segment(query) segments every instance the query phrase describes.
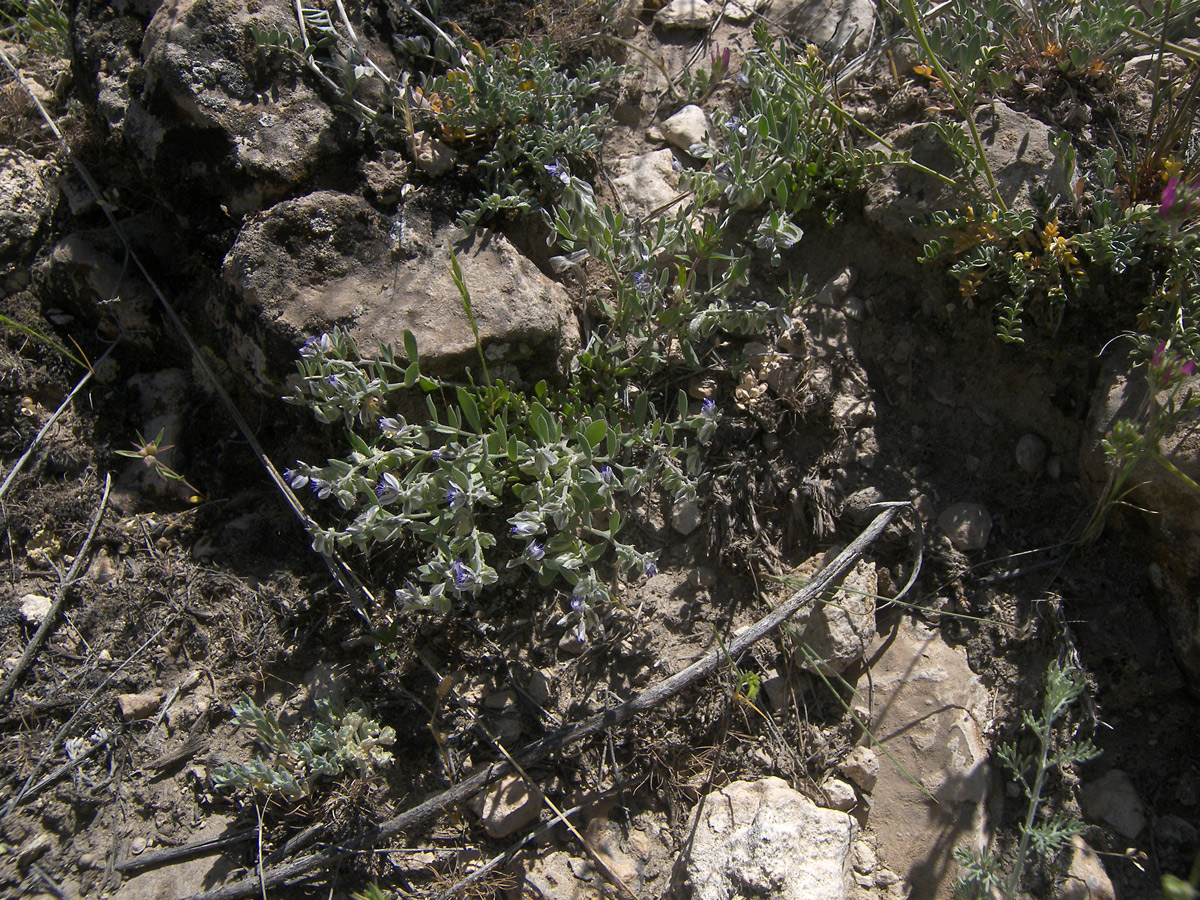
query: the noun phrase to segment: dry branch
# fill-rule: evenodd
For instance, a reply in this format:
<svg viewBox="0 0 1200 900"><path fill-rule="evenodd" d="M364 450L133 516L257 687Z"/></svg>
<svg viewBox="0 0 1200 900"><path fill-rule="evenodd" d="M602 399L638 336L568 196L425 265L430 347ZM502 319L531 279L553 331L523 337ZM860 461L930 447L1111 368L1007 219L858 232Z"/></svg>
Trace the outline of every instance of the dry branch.
<svg viewBox="0 0 1200 900"><path fill-rule="evenodd" d="M781 623L826 591L860 559L867 548L908 503L878 504L884 509L858 537L800 591L765 617L730 640L725 648L717 648L684 670L652 686L628 701L534 742L514 758L523 765L530 765L557 750L586 738L606 728L618 725L673 698L717 669L730 656L736 657L771 632ZM271 889L335 865L349 853L367 849L431 820L447 808L465 801L513 767L506 761L492 764L452 787L370 830L356 839L264 871L261 885L258 875L194 896L190 900L243 900L258 893L262 884Z"/></svg>

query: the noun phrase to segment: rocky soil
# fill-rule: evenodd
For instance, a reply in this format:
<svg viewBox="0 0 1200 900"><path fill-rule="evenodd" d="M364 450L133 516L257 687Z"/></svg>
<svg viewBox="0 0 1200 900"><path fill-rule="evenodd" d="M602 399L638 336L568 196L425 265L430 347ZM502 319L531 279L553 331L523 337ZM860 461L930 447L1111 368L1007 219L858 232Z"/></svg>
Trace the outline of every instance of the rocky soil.
<svg viewBox="0 0 1200 900"><path fill-rule="evenodd" d="M1165 872L1185 877L1200 848L1200 628L1195 596L1200 540L1197 502L1150 468L1096 542L1076 542L1109 472L1098 440L1141 396L1115 334L1133 328L1138 309L1117 283L1016 347L997 342L985 310L964 308L943 269L920 266L911 215L950 201L907 171L878 171L833 225L814 216L783 267L811 288L786 341L730 339L724 361L674 384L716 401L725 416L705 459L710 476L698 505L646 501L630 531L660 558L657 573L627 587L605 637L580 647L559 623L566 598L509 574L494 590L444 616L399 616L388 600L398 560L386 553L345 558L379 605L332 577L257 451L278 467L338 454L338 435L282 401L302 341L341 325L367 347L412 330L431 369L455 374L474 362L475 341L448 266L451 248L460 260L491 371L521 387L564 372L581 346L589 281L555 274L540 220L519 220L468 233L454 224L471 191L471 162L361 130L337 98L302 70L266 67L246 27L295 25L282 0L80 1L72 6L69 61L2 44L23 77L0 76L0 284L3 288L0 648L0 890L12 897L258 896L280 897L345 897L374 883L401 896L609 897L950 898L956 846L989 844L1010 860L1026 805L991 751L1009 739L1032 751L1020 711L1039 709L1048 663L1069 661L1087 673L1088 692L1063 729L1095 740L1103 755L1052 777L1047 802L1087 824L1070 852L1029 872L1023 887L1035 898L1153 897ZM866 0L777 0L757 8L679 0L658 11L630 4L607 21L673 75L728 46L735 73L755 16L833 60L859 60L842 100L875 129L938 164L925 124L936 112L928 87L880 47L885 29ZM292 729L312 720L315 700L361 698L396 735L394 764L372 779L341 778L296 803L239 801L213 788L214 769L255 753L229 708L245 692ZM361 836L561 728L611 710L714 651L784 601L872 522L884 500L907 504L845 577L836 604L813 604L735 661L762 686L751 701L728 663L681 694L543 757L380 841ZM672 100L658 69L630 51L594 182L604 201L645 217L671 201L712 110L736 102L732 77L694 110ZM1057 108L997 102L981 114L1003 192L1018 205L1048 176ZM486 43L534 30L568 41L596 27L594 8L512 4L447 9L468 33ZM349 10L374 59L393 60L392 39L414 27L398 5ZM1093 127L1135 112L1145 89L1132 65ZM118 452L162 432L162 459L187 481L169 481ZM46 106L101 194L96 196L43 125L32 96ZM1167 448L1181 467L1200 478L1195 436L1182 428ZM282 866L317 854L327 861L285 879ZM47 616L47 637L21 660ZM306 496L305 515L333 515Z"/></svg>

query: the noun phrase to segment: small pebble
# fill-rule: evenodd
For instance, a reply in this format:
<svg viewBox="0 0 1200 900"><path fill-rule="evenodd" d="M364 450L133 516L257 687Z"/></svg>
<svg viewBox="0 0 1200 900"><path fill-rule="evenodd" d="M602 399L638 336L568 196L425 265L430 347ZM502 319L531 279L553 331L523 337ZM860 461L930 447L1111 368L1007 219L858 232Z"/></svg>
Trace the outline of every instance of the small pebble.
<svg viewBox="0 0 1200 900"><path fill-rule="evenodd" d="M1017 464L1026 474L1037 475L1042 469L1047 457L1048 449L1045 441L1036 434L1029 433L1022 436L1017 442L1015 452Z"/></svg>
<svg viewBox="0 0 1200 900"><path fill-rule="evenodd" d="M130 844L130 851L131 855L140 855L147 847L147 839L141 836L134 837Z"/></svg>
<svg viewBox="0 0 1200 900"><path fill-rule="evenodd" d="M49 612L51 605L50 598L34 593L30 593L20 597L20 613L28 625L35 628L39 627Z"/></svg>
<svg viewBox="0 0 1200 900"><path fill-rule="evenodd" d="M946 509L938 518L938 523L956 549L965 552L983 549L987 546L992 526L991 515L982 504L971 502L960 502Z"/></svg>

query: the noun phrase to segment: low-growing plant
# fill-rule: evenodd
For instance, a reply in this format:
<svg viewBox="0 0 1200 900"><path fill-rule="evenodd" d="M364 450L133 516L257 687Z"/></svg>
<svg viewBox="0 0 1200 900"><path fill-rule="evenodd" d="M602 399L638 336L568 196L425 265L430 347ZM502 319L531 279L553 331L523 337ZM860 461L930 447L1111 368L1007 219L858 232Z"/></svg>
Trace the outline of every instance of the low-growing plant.
<svg viewBox="0 0 1200 900"><path fill-rule="evenodd" d="M756 243L772 251L772 262L778 264L777 248L787 249L803 235L791 218L812 208L835 211L839 200L859 185L866 165L876 160L874 155L852 147L846 121L831 101L835 92L834 78L814 45L795 53L783 39L776 43L764 26L754 29L755 46L745 55L738 81L747 89L736 115L714 114L714 133L708 144L694 148L692 153L709 161L705 168L686 175L685 181L704 202L718 197L733 211L759 212L769 203L771 208L756 228Z"/></svg>
<svg viewBox="0 0 1200 900"><path fill-rule="evenodd" d="M677 502L695 498L700 468L699 447L714 431L719 413L711 401L690 413L686 396L680 391L675 423L664 422L644 392L626 407L592 391L593 379L583 359L567 391L552 391L543 381L530 394L503 384L456 384L421 374L414 336L405 333L405 361L384 345L375 359L364 358L348 333L338 330L310 341L301 351L299 383L290 401L310 407L319 421L344 423L350 455L321 467L299 462L284 475L295 489L308 488L320 499L333 499L355 519L313 532L315 548L398 544L415 540L420 548L416 576L393 589L403 608L447 611L455 598L475 596L500 578L493 563L507 555L505 566L528 568L544 586L562 578L572 589L570 609L564 618L581 641L601 624L598 609L613 599L610 588L597 572L596 564L613 550L619 571L653 574L657 558L617 539L626 520L625 501L658 486ZM385 411L390 395L416 388L425 391L427 415L421 425ZM374 433L358 434L356 424Z"/></svg>
<svg viewBox="0 0 1200 900"><path fill-rule="evenodd" d="M1182 341L1179 349L1170 341L1164 341L1152 349L1146 335L1134 335L1135 347L1132 358L1141 362L1135 367L1145 373L1146 396L1135 416L1116 421L1101 443L1102 449L1114 461L1116 468L1082 536L1084 540L1092 540L1100 534L1109 510L1127 493L1129 480L1140 463L1147 460L1162 468L1185 489L1200 497L1200 486L1161 452L1161 440L1174 430L1184 416L1200 407L1200 398L1189 385L1196 370L1195 358L1200 346L1200 329L1193 325L1186 336L1191 345Z"/></svg>
<svg viewBox="0 0 1200 900"><path fill-rule="evenodd" d="M69 48L69 20L62 7L54 0L14 0L0 7L0 20L9 23L0 28L0 34L28 45L46 53L57 56L67 56Z"/></svg>
<svg viewBox="0 0 1200 900"><path fill-rule="evenodd" d="M560 203L547 219L552 239L565 254L556 258L561 266L569 266L589 257L601 263L608 278L608 289L595 301L608 326L604 340L592 347L592 356L602 365L611 365L617 377L628 376L635 366L652 371L664 365L669 351L677 350L689 367L698 369L704 341L719 331L736 335L761 334L771 328L787 329L793 297L774 302L747 295L751 258L746 249L726 246L730 212L701 208L696 198L648 226L598 202L589 184L569 176ZM602 364L596 351L603 346L610 355Z"/></svg>
<svg viewBox="0 0 1200 900"><path fill-rule="evenodd" d="M954 71L967 97L977 100L986 95L1007 90L1018 81L1021 85L1044 81L1048 77L1081 78L1105 73L1132 50L1136 40L1130 29L1145 27L1148 16L1139 4L1118 0L1043 0L1027 4L1012 0L947 0L923 18L923 28L933 52Z"/></svg>
<svg viewBox="0 0 1200 900"><path fill-rule="evenodd" d="M273 713L260 707L246 694L231 706L235 726L254 729L254 740L269 756L255 758L247 763L224 763L214 769L211 775L212 784L221 791L245 791L294 802L311 795L318 781L337 778L345 774L363 778L372 777L393 762L393 754L386 748L395 743L395 730L373 719L365 704L355 700L345 707L334 698L315 700L315 716L307 736L302 739L289 736Z"/></svg>
<svg viewBox="0 0 1200 900"><path fill-rule="evenodd" d="M162 445L165 433L165 429L161 429L153 440L146 440L139 432L133 450L116 450L117 455L142 461L145 466L165 481L178 483L191 492L190 502L199 502L202 497L201 492L188 482L185 477L170 466L162 459L162 454L173 449L174 445Z"/></svg>
<svg viewBox="0 0 1200 900"><path fill-rule="evenodd" d="M335 1L339 21L322 7L297 5L298 34L276 27L249 26L250 34L262 53L285 53L301 60L341 97L347 108L374 132L429 129L444 142L475 158L474 169L483 191L460 216L460 223L469 227L503 213L531 214L558 191L554 167L579 167L600 146L600 136L608 117L606 104L595 102L596 95L619 75L621 68L604 57L585 61L573 75L565 72L560 52L549 40L525 40L490 49L469 38L462 49L435 20L440 14L438 3L429 4L430 17L411 6L407 8L434 34L434 43L406 38L403 50L420 57L435 52L439 66L450 62L449 71L427 77L421 87L411 88L407 74L395 79L367 55L340 3Z"/></svg>
<svg viewBox="0 0 1200 900"><path fill-rule="evenodd" d="M619 74L620 68L604 58L586 61L573 76L564 73L559 52L548 40L527 40L491 50L473 42L459 67L427 79L418 91L420 102L415 118L436 129L443 141L469 149L477 147L484 149L477 168L485 192L461 218L468 226L505 211L529 213L558 191L557 171L579 166L599 146L608 106L592 102L596 94Z"/></svg>
<svg viewBox="0 0 1200 900"><path fill-rule="evenodd" d="M999 856L986 848L979 852L963 845L954 852L961 869L956 885L956 896L968 900L993 900L997 897L1014 900L1017 896L1021 878L1033 855L1043 859L1052 859L1073 836L1083 832L1083 822L1059 811L1042 814L1047 779L1056 769L1092 760L1101 753L1089 739L1060 739L1055 735L1056 728L1071 706L1087 689L1082 670L1054 662L1048 667L1045 693L1040 716L1028 710L1022 712L1023 723L1036 740L1037 746L1032 754L1021 753L1019 742L1005 743L998 748L997 755L1019 785L1028 803L1025 817L1020 826L1020 837L1014 861L1007 874L1003 872Z"/></svg>

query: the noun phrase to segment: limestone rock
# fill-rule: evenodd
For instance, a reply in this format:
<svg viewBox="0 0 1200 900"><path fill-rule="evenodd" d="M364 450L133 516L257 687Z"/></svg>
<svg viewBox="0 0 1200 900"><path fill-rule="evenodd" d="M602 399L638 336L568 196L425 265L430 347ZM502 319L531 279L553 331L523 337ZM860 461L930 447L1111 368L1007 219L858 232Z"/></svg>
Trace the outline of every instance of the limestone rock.
<svg viewBox="0 0 1200 900"><path fill-rule="evenodd" d="M6 199L0 206L0 275L5 275L19 267L35 249L35 241L42 230L52 206L52 197L44 179L49 171L49 164L30 157L18 150L0 148L0 195Z"/></svg>
<svg viewBox="0 0 1200 900"><path fill-rule="evenodd" d="M864 52L875 26L875 5L869 0L775 0L771 16L784 18L789 26L799 32L799 36L831 53L841 50L851 55Z"/></svg>
<svg viewBox="0 0 1200 900"><path fill-rule="evenodd" d="M1113 769L1098 779L1081 786L1080 801L1084 813L1091 821L1103 822L1123 837L1132 841L1143 831L1146 823L1145 808L1129 776L1121 770Z"/></svg>
<svg viewBox="0 0 1200 900"><path fill-rule="evenodd" d="M453 148L423 131L417 131L409 138L409 147L417 167L430 177L437 178L454 168L457 156Z"/></svg>
<svg viewBox="0 0 1200 900"><path fill-rule="evenodd" d="M781 17L805 39L814 43L829 52L844 51L853 56L865 50L873 29L876 12L874 3L869 0L776 0L772 13L772 17Z"/></svg>
<svg viewBox="0 0 1200 900"><path fill-rule="evenodd" d="M820 808L778 778L771 777L755 782L739 781L706 796L692 818L694 841L676 876L680 887L694 900L723 900L768 896L776 900L845 900L853 895L852 849L856 831L855 821L846 813Z"/></svg>
<svg viewBox="0 0 1200 900"><path fill-rule="evenodd" d="M156 713L163 698L163 692L158 689L135 694L119 694L116 698L122 718L126 722L146 719Z"/></svg>
<svg viewBox="0 0 1200 900"><path fill-rule="evenodd" d="M956 549L965 552L980 550L986 547L990 538L992 524L991 515L982 504L971 502L960 502L948 507L938 518L938 523Z"/></svg>
<svg viewBox="0 0 1200 900"><path fill-rule="evenodd" d="M876 635L874 595L877 591L877 579L874 564L860 560L839 584L847 590L831 591L818 600L806 611L802 610L794 619L800 639L816 656L827 671L840 672L862 656ZM816 572L833 558L832 550L814 564L816 558L805 563L800 570ZM801 668L812 669L813 664L797 651L796 662Z"/></svg>
<svg viewBox="0 0 1200 900"><path fill-rule="evenodd" d="M673 0L655 14L654 21L657 26L666 31L677 30L696 30L708 28L716 17L716 9L704 0Z"/></svg>
<svg viewBox="0 0 1200 900"><path fill-rule="evenodd" d="M684 107L661 124L660 129L663 140L684 152L689 152L693 145L704 143L708 137L710 128L707 115L701 107L693 104Z"/></svg>
<svg viewBox="0 0 1200 900"><path fill-rule="evenodd" d="M878 779L880 768L879 756L871 748L864 746L859 746L852 749L843 761L839 764L838 769L844 776L852 782L865 794L870 794L875 788Z"/></svg>
<svg viewBox="0 0 1200 900"><path fill-rule="evenodd" d="M20 598L20 615L31 628L36 628L40 626L48 613L52 604L49 597L33 593L29 593Z"/></svg>
<svg viewBox="0 0 1200 900"><path fill-rule="evenodd" d="M999 100L976 110L976 122L988 161L996 178L998 190L1013 209L1033 209L1032 194L1035 187L1053 184L1055 161L1049 142L1050 130L1044 123L1012 109ZM943 182L907 166L884 167L869 183L864 211L867 217L886 230L920 240L928 239L928 230L911 222L911 217L941 209L952 209L966 204L966 194L952 189ZM930 124L904 125L886 137L896 149L909 151L913 160L955 178L957 165L953 155Z"/></svg>
<svg viewBox="0 0 1200 900"><path fill-rule="evenodd" d="M520 776L509 774L476 795L468 803L469 808L480 818L487 834L494 839L504 838L522 829L537 820L542 804L541 793L531 791Z"/></svg>
<svg viewBox="0 0 1200 900"><path fill-rule="evenodd" d="M672 528L682 535L687 536L696 530L702 522L702 518L698 500L685 500L678 503L673 507L671 517Z"/></svg>
<svg viewBox="0 0 1200 900"><path fill-rule="evenodd" d="M838 778L829 778L822 783L821 788L827 800L829 808L841 811L848 812L854 808L857 803L857 796L853 786Z"/></svg>
<svg viewBox="0 0 1200 900"><path fill-rule="evenodd" d="M954 877L953 848L965 843L978 847L985 836L984 810L990 779L986 741L988 693L960 653L946 644L936 631L905 621L887 639L877 638L867 653L873 668L855 684L859 697L870 698L871 708L863 713L873 734L896 762L880 754L878 780L872 793L871 821L881 862L912 886L912 896L933 900L951 900ZM938 799L934 805L925 791Z"/></svg>
<svg viewBox="0 0 1200 900"><path fill-rule="evenodd" d="M236 212L260 208L265 197L263 181L270 183L265 193L277 196L315 172L320 163L348 146L350 131L299 73L274 82L269 93L258 90L258 51L246 35L249 27L294 29L294 13L285 0L181 0L160 5L147 27L141 47L144 77L142 89L130 98L123 127L131 132L131 142L152 166L181 166L171 155L185 156L193 177L206 174L209 179L224 168L227 153L242 176L254 180L228 199L229 208ZM176 146L188 146L188 153L180 154Z"/></svg>
<svg viewBox="0 0 1200 900"><path fill-rule="evenodd" d="M1115 900L1115 890L1098 855L1087 844L1082 837L1076 835L1071 838L1069 861L1067 872L1056 893L1056 900Z"/></svg>
<svg viewBox="0 0 1200 900"><path fill-rule="evenodd" d="M221 884L236 868L236 861L220 855L210 855L158 867L126 879L112 896L113 900L158 900L169 897L186 897L201 893L212 886ZM205 817L204 822L190 839L194 841L214 840L226 836L235 830L234 820L228 816L214 814Z"/></svg>
<svg viewBox="0 0 1200 900"><path fill-rule="evenodd" d="M1018 466L1027 474L1034 475L1040 472L1045 464L1048 453L1046 442L1039 436L1028 432L1018 440L1015 449L1015 455Z"/></svg>
<svg viewBox="0 0 1200 900"><path fill-rule="evenodd" d="M673 201L678 195L678 175L674 169L675 156L670 149L663 149L622 161L618 166L618 173L613 180L613 184L624 207L630 214L645 217L655 210Z"/></svg>
<svg viewBox="0 0 1200 900"><path fill-rule="evenodd" d="M724 18L735 24L744 24L750 21L758 14L767 8L770 4L770 0L729 0L724 7Z"/></svg>
<svg viewBox="0 0 1200 900"><path fill-rule="evenodd" d="M213 318L232 334L228 349L230 364L270 385L271 372L290 371L297 347L307 338L343 324L367 354L381 342L400 347L404 330L413 331L425 370L456 371L477 361L475 340L449 267L451 250L457 255L470 296L481 343L493 366L527 364L539 377L561 371L579 343L579 332L569 295L520 254L502 234L484 230L467 232L403 207L390 223L359 197L332 192L319 192L273 206L253 219L243 229L224 261L224 277L233 287L239 307L232 315L215 302L210 308Z"/></svg>

